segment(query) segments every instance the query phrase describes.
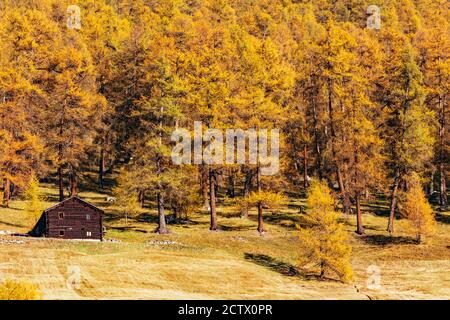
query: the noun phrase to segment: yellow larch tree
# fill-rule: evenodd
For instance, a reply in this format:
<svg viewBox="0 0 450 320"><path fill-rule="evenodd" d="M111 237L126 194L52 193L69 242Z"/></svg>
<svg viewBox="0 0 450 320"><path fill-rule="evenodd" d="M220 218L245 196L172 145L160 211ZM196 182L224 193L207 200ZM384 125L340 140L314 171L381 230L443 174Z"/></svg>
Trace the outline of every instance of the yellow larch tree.
<svg viewBox="0 0 450 320"><path fill-rule="evenodd" d="M436 230L436 223L431 205L428 202L423 191L419 176L415 173L412 173L408 179L408 188L402 209L402 215L408 220L410 229L415 233L416 240L419 245L422 241L424 236L431 236Z"/></svg>
<svg viewBox="0 0 450 320"><path fill-rule="evenodd" d="M301 250L300 259L300 267L320 268L319 269L321 279L330 273L335 274L343 281L348 281L352 279L352 270L350 262L351 248L347 241L347 236L341 223L339 223L339 213L334 211L334 200L329 189L325 183L313 180L308 190L307 205L307 212L304 218L306 222L306 226L300 228L299 242Z"/></svg>

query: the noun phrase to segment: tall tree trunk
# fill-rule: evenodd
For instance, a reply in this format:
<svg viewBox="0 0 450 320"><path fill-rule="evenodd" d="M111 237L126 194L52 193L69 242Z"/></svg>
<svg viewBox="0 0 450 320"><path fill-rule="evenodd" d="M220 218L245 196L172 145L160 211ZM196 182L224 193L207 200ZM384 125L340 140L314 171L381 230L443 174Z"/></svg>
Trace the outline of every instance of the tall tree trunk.
<svg viewBox="0 0 450 320"><path fill-rule="evenodd" d="M114 157L110 155L109 166L108 170L107 171L108 174L112 174L114 172L114 168L115 162Z"/></svg>
<svg viewBox="0 0 450 320"><path fill-rule="evenodd" d="M77 196L78 192L77 179L76 173L76 169L72 166L71 165L70 176L70 196L72 197Z"/></svg>
<svg viewBox="0 0 450 320"><path fill-rule="evenodd" d="M248 198L250 194L251 190L253 177L253 173L252 169L248 168L247 169L245 172L245 177L243 191L243 196L244 198ZM241 212L241 218L248 218L248 210L247 208L243 208Z"/></svg>
<svg viewBox="0 0 450 320"><path fill-rule="evenodd" d="M9 208L9 204L11 196L11 182L9 179L5 179L4 184L3 204L4 207Z"/></svg>
<svg viewBox="0 0 450 320"><path fill-rule="evenodd" d="M325 261L323 260L321 260L320 265L320 274L319 278L323 279L325 275ZM320 251L322 251L321 249Z"/></svg>
<svg viewBox="0 0 450 320"><path fill-rule="evenodd" d="M319 136L318 119L317 108L314 100L313 103L313 111L314 131L314 143L316 155L316 168L318 175L319 179L323 179L322 166L322 154L319 141Z"/></svg>
<svg viewBox="0 0 450 320"><path fill-rule="evenodd" d="M248 197L250 194L252 187L252 183L254 174L252 169L249 168L246 172L244 184L243 195L243 197Z"/></svg>
<svg viewBox="0 0 450 320"><path fill-rule="evenodd" d="M434 192L434 181L435 173L435 169L433 168L431 173L429 186L428 190L429 192L429 196L432 196Z"/></svg>
<svg viewBox="0 0 450 320"><path fill-rule="evenodd" d="M349 213L351 209L351 204L350 197L345 187L341 171L339 165L337 165L336 172L338 183L339 188L342 198L343 209L344 213Z"/></svg>
<svg viewBox="0 0 450 320"><path fill-rule="evenodd" d="M105 163L104 150L103 145L102 145L100 153L99 166L98 170L99 186L102 190L104 187L104 181L103 177L104 175Z"/></svg>
<svg viewBox="0 0 450 320"><path fill-rule="evenodd" d="M362 224L362 214L360 202L360 196L359 192L357 192L355 197L356 199L357 217L357 228L356 233L360 235L363 235L364 233L364 228Z"/></svg>
<svg viewBox="0 0 450 320"><path fill-rule="evenodd" d="M61 142L59 142L58 147L58 168L59 190L59 200L60 202L64 200L64 191L63 174L63 170L62 166L63 162L63 146ZM66 101L64 101L63 108L63 112L61 113L61 117L59 123L59 139L62 141L63 136L64 122L65 109L66 105Z"/></svg>
<svg viewBox="0 0 450 320"><path fill-rule="evenodd" d="M232 169L231 169L228 177L227 194L230 198L234 198L235 196L235 171Z"/></svg>
<svg viewBox="0 0 450 320"><path fill-rule="evenodd" d="M447 159L445 149L446 140L445 134L446 130L445 107L446 103L444 103L442 98L443 97L439 96L439 147L439 173L440 181L439 179L440 185L440 207L447 207L446 181L445 172L445 166L447 162L446 159Z"/></svg>
<svg viewBox="0 0 450 320"><path fill-rule="evenodd" d="M210 230L214 231L218 229L217 223L216 202L216 197L215 193L216 189L215 187L216 181L215 171L213 169L209 169L209 181L210 201Z"/></svg>
<svg viewBox="0 0 450 320"><path fill-rule="evenodd" d="M262 234L263 233L266 231L264 227L263 214L263 208L261 203L258 203L257 209L258 211L258 229L257 227L258 232ZM261 190L261 185L260 168L258 164L258 166L256 176L257 180L257 184L258 192L262 191Z"/></svg>
<svg viewBox="0 0 450 320"><path fill-rule="evenodd" d="M446 207L447 205L447 200L446 185L445 170L444 165L444 161L442 161L439 165L440 185L440 206L442 207Z"/></svg>
<svg viewBox="0 0 450 320"><path fill-rule="evenodd" d="M308 187L308 165L307 150L307 146L305 142L303 150L303 171L304 185L305 191Z"/></svg>
<svg viewBox="0 0 450 320"><path fill-rule="evenodd" d="M305 109L303 113L304 114L303 119L302 133L304 141L303 142L303 180L304 178L303 185L305 190L305 192L308 187L308 144L306 143L307 127L307 113Z"/></svg>
<svg viewBox="0 0 450 320"><path fill-rule="evenodd" d="M258 213L258 229L257 227L258 232L262 234L262 233L266 232L265 227L264 229L263 212L263 208L261 204L259 203L257 207Z"/></svg>
<svg viewBox="0 0 450 320"><path fill-rule="evenodd" d="M63 170L61 165L59 165L58 170L58 175L59 193L59 200L60 202L64 200L64 189L63 174Z"/></svg>
<svg viewBox="0 0 450 320"><path fill-rule="evenodd" d="M341 195L342 198L343 210L346 214L350 211L351 205L349 194L346 192L342 173L340 164L337 158L335 145L336 135L334 124L333 96L332 91L332 84L330 79L328 82L328 109L330 121L331 141L331 148L333 160L336 168L336 174Z"/></svg>
<svg viewBox="0 0 450 320"><path fill-rule="evenodd" d="M170 233L166 225L165 215L164 204L164 197L162 193L158 191L157 196L158 218L158 227L156 231L157 233L162 234L166 234Z"/></svg>
<svg viewBox="0 0 450 320"><path fill-rule="evenodd" d="M397 196L399 184L399 174L397 173L396 177L395 177L393 189L391 197L390 211L387 229L387 230L391 235L394 231L395 210L396 208Z"/></svg>
<svg viewBox="0 0 450 320"><path fill-rule="evenodd" d="M165 207L164 209L165 204L164 200L163 187L160 176L162 174L163 170L162 164L163 156L162 154L158 154L156 162L158 181L157 188L158 186L157 197L158 223L157 233L162 234L166 234L170 233L170 232L166 225L165 212ZM164 107L162 105L160 109L161 115L159 125L159 146L162 147L163 127L163 120L162 115L164 111Z"/></svg>
<svg viewBox="0 0 450 320"><path fill-rule="evenodd" d="M139 200L141 208L144 208L145 206L145 190L140 190L139 193Z"/></svg>
<svg viewBox="0 0 450 320"><path fill-rule="evenodd" d="M203 163L200 168L200 179L201 189L201 193L203 204L203 208L206 209L207 209L209 205L208 188L208 177L209 177L207 168L206 167Z"/></svg>
<svg viewBox="0 0 450 320"><path fill-rule="evenodd" d="M215 179L215 183L214 185L215 189L215 193L216 199L216 201L219 194L219 186L221 181L222 175L222 174L216 171L215 172L215 176L214 174Z"/></svg>

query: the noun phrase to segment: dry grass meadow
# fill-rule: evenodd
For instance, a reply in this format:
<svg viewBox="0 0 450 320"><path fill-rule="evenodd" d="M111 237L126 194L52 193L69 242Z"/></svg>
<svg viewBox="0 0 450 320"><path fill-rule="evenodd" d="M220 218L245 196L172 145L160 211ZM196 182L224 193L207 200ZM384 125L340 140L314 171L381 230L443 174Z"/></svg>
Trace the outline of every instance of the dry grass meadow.
<svg viewBox="0 0 450 320"><path fill-rule="evenodd" d="M9 279L27 280L36 284L44 295L44 299L450 299L450 212L441 212L437 217L439 222L437 234L422 245L414 244L410 235L404 232L404 221L396 220L396 234L390 238L385 231L386 219L385 212L387 208L383 202L365 205L364 221L367 235L362 237L354 234L354 216L342 218L348 230L353 248L352 263L356 279L351 283L345 284L332 280L321 280L296 268L297 258L301 253L298 248L298 239L295 225L302 222L300 211L303 202L291 200L286 210L276 213L266 213L265 221L268 232L261 237L256 231L256 217L254 211L247 220L239 218L234 211L232 204L226 201L219 208L219 218L220 232L209 232L209 215L205 212L191 215L189 224L170 225L171 234L164 236L153 234L156 224L156 212L148 209L126 223L111 204L105 201L105 194L93 192L81 192L80 197L106 210L105 224L108 230L106 238L120 240L120 242L88 242L23 238L0 236L0 280ZM23 210L26 202L16 199L9 209L0 208L0 230L27 232L30 227ZM79 287L66 285L73 265L81 271L81 283ZM371 288L371 268L380 268L380 287ZM49 206L56 199L56 190L47 185L42 188L49 202L43 206ZM24 241L18 243L9 240Z"/></svg>

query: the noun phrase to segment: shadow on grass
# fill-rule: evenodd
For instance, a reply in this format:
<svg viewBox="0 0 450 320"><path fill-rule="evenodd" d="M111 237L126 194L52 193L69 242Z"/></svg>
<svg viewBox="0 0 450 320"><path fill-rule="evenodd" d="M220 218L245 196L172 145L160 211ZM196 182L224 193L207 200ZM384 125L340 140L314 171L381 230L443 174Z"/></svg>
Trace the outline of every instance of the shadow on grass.
<svg viewBox="0 0 450 320"><path fill-rule="evenodd" d="M446 215L438 213L437 215L436 213L436 220L441 223L450 224L450 215Z"/></svg>
<svg viewBox="0 0 450 320"><path fill-rule="evenodd" d="M150 233L147 230L139 229L136 228L131 226L125 226L121 227L109 227L109 229L114 230L121 232L131 231L143 233Z"/></svg>
<svg viewBox="0 0 450 320"><path fill-rule="evenodd" d="M368 244L373 245L385 246L388 245L400 245L417 244L416 240L414 239L415 238L398 236L398 237L382 235L365 235L367 236L363 236L360 238Z"/></svg>
<svg viewBox="0 0 450 320"><path fill-rule="evenodd" d="M11 227L15 227L22 228L27 226L25 225L21 225L13 223L11 223L0 220L0 224L5 225Z"/></svg>
<svg viewBox="0 0 450 320"><path fill-rule="evenodd" d="M319 275L308 272L295 267L294 265L284 262L263 254L244 253L244 258L249 261L257 264L261 266L265 267L282 275L292 277L296 277L300 278L304 280L314 280L325 281L340 282L335 279L333 279L326 277L321 278Z"/></svg>
<svg viewBox="0 0 450 320"><path fill-rule="evenodd" d="M193 225L199 225L203 224L206 225L209 223L205 222L201 222L193 220L189 218L175 218L173 214L170 214L166 215L166 224L171 225L182 225L188 227L186 226ZM135 218L136 221L146 223L154 223L158 224L159 223L159 219L157 214L146 213L142 213Z"/></svg>
<svg viewBox="0 0 450 320"><path fill-rule="evenodd" d="M0 210L8 210L17 211L21 211L24 210L19 208L13 207L10 205L9 207L1 206L0 205Z"/></svg>
<svg viewBox="0 0 450 320"><path fill-rule="evenodd" d="M253 230L256 228L253 226L231 226L221 225L219 224L218 226L220 230L225 231L244 231Z"/></svg>
<svg viewBox="0 0 450 320"><path fill-rule="evenodd" d="M304 191L297 192L293 191L284 191L284 194L290 198L305 198L306 196L306 192Z"/></svg>
<svg viewBox="0 0 450 320"><path fill-rule="evenodd" d="M286 276L301 276L299 270L294 266L290 264L281 261L266 255L261 254L243 253L246 260L253 262L259 265L263 266L272 270Z"/></svg>
<svg viewBox="0 0 450 320"><path fill-rule="evenodd" d="M302 226L302 227L307 225L303 219L301 214L295 214L279 213L273 212L275 213L264 212L264 216L263 218L265 223L274 224L285 228L289 230L296 230L296 225ZM257 222L258 217L255 215L248 218L251 220Z"/></svg>
<svg viewBox="0 0 450 320"><path fill-rule="evenodd" d="M103 178L104 187L100 188L97 176L97 172L92 171L88 168L84 167L85 168L81 168L80 173L77 178L78 178L78 188L83 192L87 192L100 193L107 196L112 196L112 188L116 183L115 179L112 174L105 172L104 179ZM54 173L41 181L51 186L48 187L57 189L59 183L58 176ZM68 182L65 180L64 182L66 187L64 191L65 198L69 197L67 188ZM55 202L59 202L59 199L57 195L54 195Z"/></svg>
<svg viewBox="0 0 450 320"><path fill-rule="evenodd" d="M48 202L54 203L58 203L60 202L59 200L59 196L57 195L49 194L45 194L45 200Z"/></svg>
<svg viewBox="0 0 450 320"><path fill-rule="evenodd" d="M121 215L114 213L106 213L106 211L103 215L103 220L109 222L115 221L119 220L123 218L123 215Z"/></svg>
<svg viewBox="0 0 450 320"><path fill-rule="evenodd" d="M390 210L388 209L381 209L378 207L373 206L372 208L374 209L370 210L367 211L370 211L377 216L382 217L388 217L390 214Z"/></svg>
<svg viewBox="0 0 450 320"><path fill-rule="evenodd" d="M304 213L306 210L306 205L297 204L293 203L291 203L287 205L288 209L296 210L296 211L300 213Z"/></svg>

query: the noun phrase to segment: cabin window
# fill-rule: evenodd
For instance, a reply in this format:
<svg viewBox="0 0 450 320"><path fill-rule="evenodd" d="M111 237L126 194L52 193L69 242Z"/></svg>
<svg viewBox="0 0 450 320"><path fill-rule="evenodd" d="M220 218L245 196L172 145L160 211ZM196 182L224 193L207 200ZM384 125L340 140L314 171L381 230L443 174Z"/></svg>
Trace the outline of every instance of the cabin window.
<svg viewBox="0 0 450 320"><path fill-rule="evenodd" d="M89 230L88 232L87 230L86 235L88 237L92 236L92 234Z"/></svg>
<svg viewBox="0 0 450 320"><path fill-rule="evenodd" d="M59 212L59 219L64 219L64 213L63 212Z"/></svg>
<svg viewBox="0 0 450 320"><path fill-rule="evenodd" d="M86 220L91 220L91 217L88 213L86 216Z"/></svg>
<svg viewBox="0 0 450 320"><path fill-rule="evenodd" d="M60 230L59 233L60 236L64 236L65 235L65 231L64 230Z"/></svg>

